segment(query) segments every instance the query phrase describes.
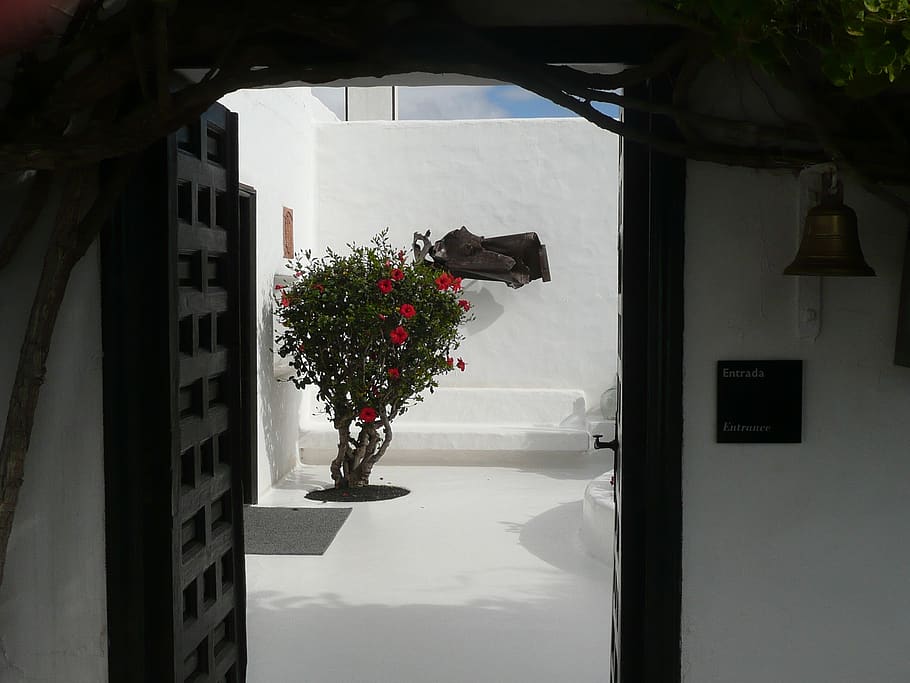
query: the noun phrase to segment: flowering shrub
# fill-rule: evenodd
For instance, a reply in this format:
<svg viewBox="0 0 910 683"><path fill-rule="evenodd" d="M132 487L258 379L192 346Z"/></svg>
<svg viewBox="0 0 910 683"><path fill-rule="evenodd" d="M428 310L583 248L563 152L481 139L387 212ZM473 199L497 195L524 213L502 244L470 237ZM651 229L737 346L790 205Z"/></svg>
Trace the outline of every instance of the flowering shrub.
<svg viewBox="0 0 910 683"><path fill-rule="evenodd" d="M366 486L373 466L385 453L392 439L391 421L421 399L420 392L437 387L437 376L466 366L461 357L454 361L452 355L462 339L458 326L469 318L470 303L461 297L461 280L419 263L406 263L405 252L393 250L384 231L368 247L349 245L350 253L343 256L329 249L324 257L314 258L308 250L289 264L294 273L293 285L276 287L279 319L287 329L276 337L278 354L289 359L295 373L291 380L300 389L312 384L339 434L338 453L330 468L336 487Z"/></svg>

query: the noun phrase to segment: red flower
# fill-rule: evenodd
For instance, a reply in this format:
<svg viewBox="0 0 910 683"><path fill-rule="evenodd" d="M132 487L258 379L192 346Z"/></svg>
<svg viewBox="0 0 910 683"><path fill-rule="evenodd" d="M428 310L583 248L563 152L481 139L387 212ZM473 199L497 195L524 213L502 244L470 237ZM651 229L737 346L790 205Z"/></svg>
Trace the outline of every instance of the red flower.
<svg viewBox="0 0 910 683"><path fill-rule="evenodd" d="M436 286L438 290L443 291L449 288L452 282L452 278L449 274L444 272L434 280Z"/></svg>
<svg viewBox="0 0 910 683"><path fill-rule="evenodd" d="M302 353L303 351L304 353L304 344L300 343L298 347L298 351Z"/></svg>
<svg viewBox="0 0 910 683"><path fill-rule="evenodd" d="M471 306L470 302L469 301L464 299L460 299L459 301L458 299L458 305L466 312L470 310Z"/></svg>
<svg viewBox="0 0 910 683"><path fill-rule="evenodd" d="M393 282L389 279L382 279L377 282L377 286L382 293L385 294L392 292L393 288Z"/></svg>
<svg viewBox="0 0 910 683"><path fill-rule="evenodd" d="M465 362L462 358L458 358L456 365L457 366L459 370L464 371L466 366Z"/></svg>
<svg viewBox="0 0 910 683"><path fill-rule="evenodd" d="M457 292L461 291L462 287L461 283L463 278L457 277L451 280L450 286L453 291Z"/></svg>
<svg viewBox="0 0 910 683"><path fill-rule="evenodd" d="M296 270L293 277L300 278L303 276L303 272L298 270L297 272Z"/></svg>
<svg viewBox="0 0 910 683"><path fill-rule="evenodd" d="M317 290L321 293L324 293L325 289L324 285L323 285L319 283L313 283L312 288Z"/></svg>
<svg viewBox="0 0 910 683"><path fill-rule="evenodd" d="M405 260L405 251L403 250L399 250L398 254L398 258L399 262L403 263Z"/></svg>
<svg viewBox="0 0 910 683"><path fill-rule="evenodd" d="M364 407L360 412L359 416L360 420L366 423L371 423L375 421L377 417L377 414L374 408L368 407Z"/></svg>
<svg viewBox="0 0 910 683"><path fill-rule="evenodd" d="M389 368L388 373L390 379L395 380L399 379L400 375L400 373L399 369L395 368Z"/></svg>
<svg viewBox="0 0 910 683"><path fill-rule="evenodd" d="M378 316L379 319L384 321L387 317L385 314L381 314L382 313L378 314Z"/></svg>
<svg viewBox="0 0 910 683"><path fill-rule="evenodd" d="M403 344L408 338L408 332L403 326L399 326L391 331L389 336L394 344L399 345Z"/></svg>
<svg viewBox="0 0 910 683"><path fill-rule="evenodd" d="M274 286L274 290L279 291L283 290L286 286L282 284L277 284Z"/></svg>
<svg viewBox="0 0 910 683"><path fill-rule="evenodd" d="M282 306L286 307L290 305L290 300L286 294L283 294L281 300L281 306Z"/></svg>
<svg viewBox="0 0 910 683"><path fill-rule="evenodd" d="M404 279L405 275L403 271L398 268L396 268L391 271L391 278L396 281L400 281Z"/></svg>
<svg viewBox="0 0 910 683"><path fill-rule="evenodd" d="M399 310L400 314L405 318L410 319L417 313L413 305L405 303L406 304L402 304Z"/></svg>
<svg viewBox="0 0 910 683"><path fill-rule="evenodd" d="M450 369L451 368L452 368L454 364L454 359L450 357L446 357L446 362Z"/></svg>

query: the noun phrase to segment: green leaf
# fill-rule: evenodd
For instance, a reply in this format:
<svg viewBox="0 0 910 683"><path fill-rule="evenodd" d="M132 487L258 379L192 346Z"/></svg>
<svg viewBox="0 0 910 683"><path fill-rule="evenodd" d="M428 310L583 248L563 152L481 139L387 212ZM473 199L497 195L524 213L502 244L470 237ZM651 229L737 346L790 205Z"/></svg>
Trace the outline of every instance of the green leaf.
<svg viewBox="0 0 910 683"><path fill-rule="evenodd" d="M840 55L836 51L831 50L826 52L823 56L821 67L824 74L829 80L833 84L838 87L843 87L853 77L853 69L852 64L843 62Z"/></svg>
<svg viewBox="0 0 910 683"><path fill-rule="evenodd" d="M867 11L874 13L880 11L881 7L881 0L864 0L864 5Z"/></svg>
<svg viewBox="0 0 910 683"><path fill-rule="evenodd" d="M864 55L864 62L866 70L871 74L875 75L880 74L896 60L898 54L893 46L887 40L884 44L877 48L866 51Z"/></svg>
<svg viewBox="0 0 910 683"><path fill-rule="evenodd" d="M862 99L876 95L887 89L890 84L888 79L884 74L874 75L870 75L863 72L858 72L845 84L845 93L851 97L858 99Z"/></svg>
<svg viewBox="0 0 910 683"><path fill-rule="evenodd" d="M864 35L865 29L862 19L847 20L844 26L846 33L852 36L860 36Z"/></svg>

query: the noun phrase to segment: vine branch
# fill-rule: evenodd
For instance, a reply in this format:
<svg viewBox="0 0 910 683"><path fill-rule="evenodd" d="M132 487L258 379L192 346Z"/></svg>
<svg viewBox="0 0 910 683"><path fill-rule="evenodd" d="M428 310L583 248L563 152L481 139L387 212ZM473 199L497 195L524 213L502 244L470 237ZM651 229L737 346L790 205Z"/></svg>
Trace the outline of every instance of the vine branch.
<svg viewBox="0 0 910 683"><path fill-rule="evenodd" d="M75 170L67 174L56 222L46 249L44 263L33 302L21 349L0 447L0 585L2 580L18 497L23 482L26 456L28 451L40 393L46 374L46 363L56 321L73 267L82 257L108 218L128 180L135 158L124 157L113 164L110 175L97 192L97 197L88 212L81 216L99 167Z"/></svg>

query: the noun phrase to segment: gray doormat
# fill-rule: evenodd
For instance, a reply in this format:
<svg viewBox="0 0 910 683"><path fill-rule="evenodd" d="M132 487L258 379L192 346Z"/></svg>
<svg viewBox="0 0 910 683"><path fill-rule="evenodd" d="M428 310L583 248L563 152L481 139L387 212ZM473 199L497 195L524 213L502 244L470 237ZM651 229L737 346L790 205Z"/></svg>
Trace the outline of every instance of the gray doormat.
<svg viewBox="0 0 910 683"><path fill-rule="evenodd" d="M350 513L352 508L288 508L243 506L245 554L282 555L319 555L324 554Z"/></svg>

